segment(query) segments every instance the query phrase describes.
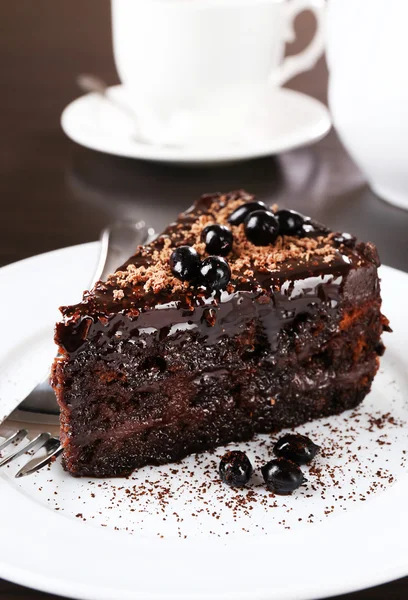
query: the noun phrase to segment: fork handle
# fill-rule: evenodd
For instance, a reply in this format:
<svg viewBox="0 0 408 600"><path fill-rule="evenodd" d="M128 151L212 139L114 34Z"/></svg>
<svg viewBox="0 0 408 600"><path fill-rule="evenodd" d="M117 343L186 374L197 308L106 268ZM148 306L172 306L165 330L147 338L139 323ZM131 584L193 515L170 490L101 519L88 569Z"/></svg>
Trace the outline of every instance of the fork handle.
<svg viewBox="0 0 408 600"><path fill-rule="evenodd" d="M144 244L155 232L151 229L147 229L145 224L142 220L137 222L131 221L117 221L103 229L100 236L100 253L98 262L91 284L91 288L98 280L104 280L127 260L131 256L133 255L138 245Z"/></svg>
<svg viewBox="0 0 408 600"><path fill-rule="evenodd" d="M108 226L101 232L100 241L100 253L97 266L90 284L91 289L98 280L104 280L127 260L135 251L137 246L144 243L154 235L154 230L148 229L143 221L136 222L132 221L117 221ZM51 419L52 423L59 412L54 393L49 386L48 376L45 381L37 385L35 389L28 395L18 407L19 412L12 415L15 420L25 422L38 419L37 413L42 413L40 418L44 423ZM25 411L22 415L19 411ZM38 393L41 388L41 394Z"/></svg>

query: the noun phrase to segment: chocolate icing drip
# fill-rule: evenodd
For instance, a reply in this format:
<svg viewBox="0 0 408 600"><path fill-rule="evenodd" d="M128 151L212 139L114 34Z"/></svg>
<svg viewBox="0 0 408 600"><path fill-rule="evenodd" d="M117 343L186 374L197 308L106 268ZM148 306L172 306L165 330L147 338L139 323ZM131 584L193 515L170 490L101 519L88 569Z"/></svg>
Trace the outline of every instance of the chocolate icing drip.
<svg viewBox="0 0 408 600"><path fill-rule="evenodd" d="M131 339L147 340L151 336L153 341L170 336L174 344L180 343L184 336L179 334L191 330L204 344L213 345L223 336L234 336L243 332L248 322L254 319L259 323L269 342L271 350L275 350L278 332L286 325L290 325L299 314L306 314L312 316L322 308L334 317L341 295L343 283L350 269L350 263L340 260L335 268L321 267L319 276L308 272L298 272L296 278L273 278L265 276L262 281L262 286L255 291L246 290L244 284L231 294L224 292L216 294L209 298L199 297L195 305L172 299L157 305L155 309L142 311L135 316L128 315L126 306L122 311L109 314L109 308L103 313L98 311L96 317L81 311L78 319L70 322L68 328L63 324L57 325L57 333L63 347L70 353L78 352L87 340L92 340L97 347L108 352L108 348L120 341L125 342Z"/></svg>
<svg viewBox="0 0 408 600"><path fill-rule="evenodd" d="M267 339L272 351L276 348L277 337L281 329L289 325L301 314L312 316L322 309L333 318L351 272L357 272L362 267L373 269L374 260L370 261L371 254L365 251L365 244L359 244L358 250L332 243L330 262L324 256L312 253L308 261L289 259L273 271L253 267L250 277L244 266L233 279L227 291L210 294L204 289L172 289L166 284L157 291L145 290L143 281L128 283L120 289L123 293L119 303L115 298L115 286L110 282L98 282L93 290L85 293L83 301L77 305L60 309L65 319L56 326L56 341L69 354L77 354L89 340L108 356L118 343L130 342L147 345L158 339L171 338L173 344L183 343L187 331L209 346L215 344L224 336L234 336L242 333L249 322L254 320ZM189 242L190 228L201 214L211 215L216 222L218 212L230 202L249 202L254 197L241 191L227 195L207 195L166 229L164 233L148 246L141 248L117 271L125 271L128 265L148 267L153 264L153 252L162 250L167 240L171 240L172 247ZM235 261L233 254L228 260Z"/></svg>

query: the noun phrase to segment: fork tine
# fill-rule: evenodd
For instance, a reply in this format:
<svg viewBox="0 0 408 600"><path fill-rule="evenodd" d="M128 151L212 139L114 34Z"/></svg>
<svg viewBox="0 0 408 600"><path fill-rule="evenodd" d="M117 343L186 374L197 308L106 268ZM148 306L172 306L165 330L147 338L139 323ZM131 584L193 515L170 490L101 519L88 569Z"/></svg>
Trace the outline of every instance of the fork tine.
<svg viewBox="0 0 408 600"><path fill-rule="evenodd" d="M9 437L3 442L0 445L0 452L7 447L12 443L15 441L20 441L26 437L28 433L29 432L25 429L21 429Z"/></svg>
<svg viewBox="0 0 408 600"><path fill-rule="evenodd" d="M8 464L12 461L29 451L32 450L35 452L45 445L47 441L51 438L51 433L42 433L37 436L30 442L22 448L14 453L4 458L0 463L0 468Z"/></svg>
<svg viewBox="0 0 408 600"><path fill-rule="evenodd" d="M46 466L51 462L53 458L57 456L62 452L63 448L58 438L50 438L46 444L50 446L46 449L51 452L47 456L42 459L34 459L30 461L19 470L15 476L15 478L19 478L30 475Z"/></svg>

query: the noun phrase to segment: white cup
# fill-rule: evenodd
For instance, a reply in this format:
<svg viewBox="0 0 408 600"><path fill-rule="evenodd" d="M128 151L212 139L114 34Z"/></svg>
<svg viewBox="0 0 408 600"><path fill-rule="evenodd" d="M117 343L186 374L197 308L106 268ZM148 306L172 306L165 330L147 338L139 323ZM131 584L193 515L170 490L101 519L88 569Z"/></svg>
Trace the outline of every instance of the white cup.
<svg viewBox="0 0 408 600"><path fill-rule="evenodd" d="M220 128L241 118L257 103L269 85L279 86L295 75L312 67L324 50L323 24L325 0L112 0L112 20L114 56L120 78L129 96L134 111L144 122L154 126L166 127L181 115L188 116L190 123L199 122L204 128L213 127L220 134ZM304 10L312 10L317 20L316 34L306 49L294 56L283 59L285 42L293 39L293 22L296 16Z"/></svg>
<svg viewBox="0 0 408 600"><path fill-rule="evenodd" d="M408 97L408 79L406 65L408 50L408 39L406 31L408 16L408 2L400 0L330 0L328 11L327 56L330 75L329 82L329 101L334 123L341 139L355 161L366 176L372 188L381 198L395 205L408 210L408 121L407 117Z"/></svg>

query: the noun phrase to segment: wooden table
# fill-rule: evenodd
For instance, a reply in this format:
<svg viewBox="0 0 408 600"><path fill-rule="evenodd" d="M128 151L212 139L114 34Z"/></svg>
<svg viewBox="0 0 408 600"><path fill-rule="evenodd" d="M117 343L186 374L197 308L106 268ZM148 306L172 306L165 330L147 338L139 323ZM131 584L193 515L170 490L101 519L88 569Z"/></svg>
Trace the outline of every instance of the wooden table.
<svg viewBox="0 0 408 600"><path fill-rule="evenodd" d="M90 151L75 145L64 136L59 125L59 117L64 106L79 95L74 80L80 72L97 73L111 83L117 82L111 50L109 0L72 0L65 2L50 0L20 0L16 2L0 0L0 82L0 198L1 212L0 265L53 249L97 239L101 227L118 217L125 216L144 219L158 230L203 192L245 188L262 198L298 209L340 230L350 231L377 244L384 263L408 271L408 213L391 207L380 200L369 190L363 177L346 153L333 132L316 145L282 155L221 168L184 168L118 158ZM322 59L313 71L295 78L290 86L326 101L327 75L325 64ZM348 600L384 599L405 600L408 596L408 578L374 589L347 595ZM53 597L0 580L0 598L49 599ZM306 14L298 19L299 41L288 51L296 51L311 35L314 20Z"/></svg>

